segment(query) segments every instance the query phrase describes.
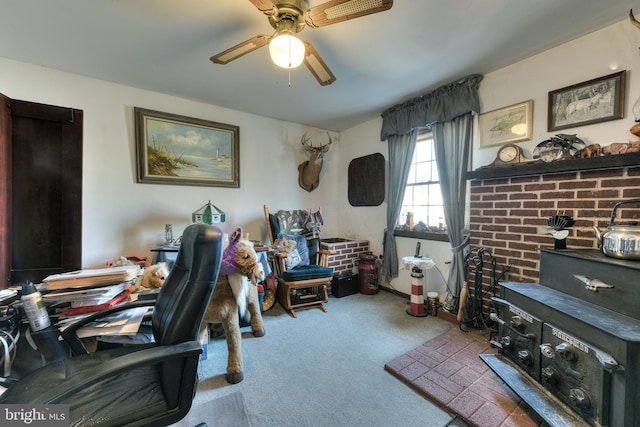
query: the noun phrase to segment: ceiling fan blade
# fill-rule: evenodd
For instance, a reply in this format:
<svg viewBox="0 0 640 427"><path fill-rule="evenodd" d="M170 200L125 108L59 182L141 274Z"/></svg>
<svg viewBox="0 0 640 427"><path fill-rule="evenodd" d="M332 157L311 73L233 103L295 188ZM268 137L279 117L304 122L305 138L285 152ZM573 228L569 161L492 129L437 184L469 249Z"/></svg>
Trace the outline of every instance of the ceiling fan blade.
<svg viewBox="0 0 640 427"><path fill-rule="evenodd" d="M269 42L270 36L264 35L258 35L211 57L210 60L215 63L220 64L226 64L244 55L264 46Z"/></svg>
<svg viewBox="0 0 640 427"><path fill-rule="evenodd" d="M393 0L331 0L309 9L305 14L305 23L312 28L317 28L379 12L385 11L391 8L393 4Z"/></svg>
<svg viewBox="0 0 640 427"><path fill-rule="evenodd" d="M305 51L304 63L317 80L322 86L329 85L337 79L310 43L304 41Z"/></svg>
<svg viewBox="0 0 640 427"><path fill-rule="evenodd" d="M271 15L275 13L276 11L274 3L270 0L250 0L251 3L261 12L267 15Z"/></svg>

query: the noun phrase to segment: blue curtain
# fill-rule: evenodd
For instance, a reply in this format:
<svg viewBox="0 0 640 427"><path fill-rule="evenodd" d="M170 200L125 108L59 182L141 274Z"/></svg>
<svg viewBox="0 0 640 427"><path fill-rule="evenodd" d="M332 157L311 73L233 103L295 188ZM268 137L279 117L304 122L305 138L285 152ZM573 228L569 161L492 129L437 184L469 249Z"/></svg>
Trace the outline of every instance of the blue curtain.
<svg viewBox="0 0 640 427"><path fill-rule="evenodd" d="M474 74L389 109L382 113L381 141L388 141L389 159L389 198L387 212L387 232L385 236L384 256L382 270L388 280L398 275L398 260L393 231L399 215L408 173L418 130L428 127L433 128L437 160L445 206L445 216L454 253L448 286L458 297L462 278L464 259L458 259L464 247L464 220L466 189L465 175L467 167L469 146L471 139L472 113L481 111L478 90L483 75Z"/></svg>
<svg viewBox="0 0 640 427"><path fill-rule="evenodd" d="M480 104L478 88L483 76L475 74L451 84L443 86L431 92L391 108L382 113L383 122L381 132L381 140L386 141L390 135L405 135L413 129L423 128L437 122L445 122L467 113L480 111Z"/></svg>
<svg viewBox="0 0 640 427"><path fill-rule="evenodd" d="M444 213L447 226L447 232L452 248L452 261L447 282L450 294L457 300L464 281L464 265L465 249L468 245L468 234L464 232L464 222L466 194L466 173L469 156L469 147L471 139L473 123L473 113L468 113L446 122L435 123L432 128L434 138L436 159L444 205Z"/></svg>

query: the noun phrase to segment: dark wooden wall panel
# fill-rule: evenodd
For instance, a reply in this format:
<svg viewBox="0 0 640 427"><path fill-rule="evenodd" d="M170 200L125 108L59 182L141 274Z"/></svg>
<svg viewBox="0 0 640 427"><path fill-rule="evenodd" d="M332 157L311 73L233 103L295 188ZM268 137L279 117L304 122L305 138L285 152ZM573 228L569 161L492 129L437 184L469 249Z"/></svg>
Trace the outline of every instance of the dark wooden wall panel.
<svg viewBox="0 0 640 427"><path fill-rule="evenodd" d="M353 206L378 206L384 201L385 193L385 160L383 155L379 153L373 154L353 159L350 163L348 169L348 197L349 203Z"/></svg>
<svg viewBox="0 0 640 427"><path fill-rule="evenodd" d="M2 146L0 163L10 165L0 176L0 210L8 220L8 230L4 231L0 222L0 250L2 282L0 287L32 281L37 283L50 274L75 270L81 268L82 246L82 160L83 112L79 110L17 100L8 100L10 135L9 148Z"/></svg>
<svg viewBox="0 0 640 427"><path fill-rule="evenodd" d="M12 145L11 140L12 131L11 122L11 112L9 108L9 99L0 93L0 289L7 287L9 284L9 279L11 264L11 212L12 208L11 177L12 173L11 150Z"/></svg>

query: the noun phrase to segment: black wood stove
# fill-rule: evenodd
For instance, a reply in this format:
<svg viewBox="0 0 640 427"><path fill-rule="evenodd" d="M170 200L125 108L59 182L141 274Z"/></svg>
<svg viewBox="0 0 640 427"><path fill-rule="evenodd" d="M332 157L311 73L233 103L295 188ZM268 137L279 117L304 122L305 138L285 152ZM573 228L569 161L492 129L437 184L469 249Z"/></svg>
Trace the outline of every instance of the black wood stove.
<svg viewBox="0 0 640 427"><path fill-rule="evenodd" d="M551 426L640 426L640 268L640 261L630 261L606 257L598 250L558 250L542 249L540 255L540 283L501 282L500 298L492 298L498 313L490 315L498 324L498 339L491 342L499 350L498 354L480 356L501 379Z"/></svg>

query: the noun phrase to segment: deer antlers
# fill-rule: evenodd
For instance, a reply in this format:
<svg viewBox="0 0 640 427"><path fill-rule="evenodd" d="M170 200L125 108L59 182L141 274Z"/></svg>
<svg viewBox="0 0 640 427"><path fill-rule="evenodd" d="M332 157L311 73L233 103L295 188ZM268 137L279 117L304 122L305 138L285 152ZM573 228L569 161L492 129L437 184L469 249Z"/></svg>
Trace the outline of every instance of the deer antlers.
<svg viewBox="0 0 640 427"><path fill-rule="evenodd" d="M322 152L325 153L330 150L330 146L333 142L331 135L327 132L329 138L329 142L318 147L314 147L312 144L308 144L311 140L311 136L308 136L308 132L305 132L301 139L301 143L305 150L312 153L319 149L322 149Z"/></svg>

